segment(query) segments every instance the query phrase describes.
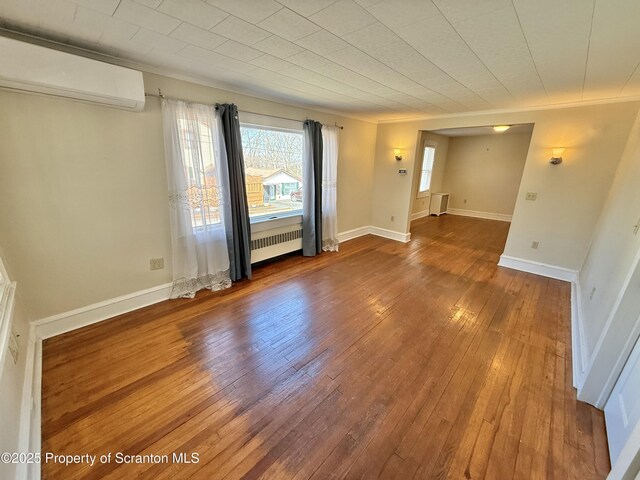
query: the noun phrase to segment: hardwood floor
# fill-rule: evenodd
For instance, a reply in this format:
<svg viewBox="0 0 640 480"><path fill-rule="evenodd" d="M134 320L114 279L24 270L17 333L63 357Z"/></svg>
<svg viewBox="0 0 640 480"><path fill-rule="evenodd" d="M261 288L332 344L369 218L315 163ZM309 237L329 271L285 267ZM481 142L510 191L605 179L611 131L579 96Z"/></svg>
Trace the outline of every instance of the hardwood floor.
<svg viewBox="0 0 640 480"><path fill-rule="evenodd" d="M508 232L508 223L444 215L415 221L409 245L368 235L342 244L339 253L310 258L293 257L256 269L253 282L242 282L221 293L201 292L195 299L168 301L45 341L43 351L43 453L112 455L111 462L65 466L49 462L42 467L44 479L108 478L199 479L451 478L456 479L601 479L610 471L603 413L577 400L571 381L569 284L495 266ZM132 455L169 455L167 463L116 463L116 452ZM174 463L172 452L197 453L199 463Z"/></svg>

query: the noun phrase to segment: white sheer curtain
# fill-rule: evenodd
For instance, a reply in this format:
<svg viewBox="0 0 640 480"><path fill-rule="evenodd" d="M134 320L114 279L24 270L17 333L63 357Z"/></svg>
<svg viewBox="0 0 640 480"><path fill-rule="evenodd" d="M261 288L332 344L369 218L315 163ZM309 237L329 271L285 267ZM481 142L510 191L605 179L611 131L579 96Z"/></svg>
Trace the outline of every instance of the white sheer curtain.
<svg viewBox="0 0 640 480"><path fill-rule="evenodd" d="M322 249L325 251L338 251L338 247L337 202L337 165L338 159L339 127L323 126L322 130L323 140L323 164L322 187Z"/></svg>
<svg viewBox="0 0 640 480"><path fill-rule="evenodd" d="M162 101L163 126L169 197L173 258L173 281L172 298L184 297L192 298L199 289L219 290L231 286L225 221L230 218L228 169L219 116L212 105L203 105L168 99Z"/></svg>

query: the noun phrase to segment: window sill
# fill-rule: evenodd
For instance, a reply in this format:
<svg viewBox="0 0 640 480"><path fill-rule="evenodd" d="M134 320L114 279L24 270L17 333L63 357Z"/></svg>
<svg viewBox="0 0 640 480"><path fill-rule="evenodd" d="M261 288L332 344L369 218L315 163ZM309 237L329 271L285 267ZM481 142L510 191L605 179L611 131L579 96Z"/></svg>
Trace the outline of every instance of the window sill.
<svg viewBox="0 0 640 480"><path fill-rule="evenodd" d="M302 210L296 210L294 211L286 212L278 214L258 216L250 219L251 227L251 232L255 233L291 225L302 223Z"/></svg>

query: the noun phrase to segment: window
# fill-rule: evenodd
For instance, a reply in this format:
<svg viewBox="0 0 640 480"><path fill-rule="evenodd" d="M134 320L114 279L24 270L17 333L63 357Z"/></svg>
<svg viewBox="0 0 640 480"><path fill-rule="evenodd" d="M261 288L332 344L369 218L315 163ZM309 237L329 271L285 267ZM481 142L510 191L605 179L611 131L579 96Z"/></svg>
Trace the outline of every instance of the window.
<svg viewBox="0 0 640 480"><path fill-rule="evenodd" d="M185 173L188 186L186 194L191 213L191 223L194 228L220 223L220 193L214 159L214 148L211 133L212 129L205 118L192 119L180 118L177 123L180 130L179 139L184 161Z"/></svg>
<svg viewBox="0 0 640 480"><path fill-rule="evenodd" d="M278 129L252 125L241 125L242 146L245 164L245 176L250 217L269 216L276 216L286 213L302 211L302 175L303 135L302 131Z"/></svg>
<svg viewBox="0 0 640 480"><path fill-rule="evenodd" d="M429 193L431 184L433 167L434 163L436 146L427 145L424 149L420 177L420 181L418 193L418 196L423 196Z"/></svg>

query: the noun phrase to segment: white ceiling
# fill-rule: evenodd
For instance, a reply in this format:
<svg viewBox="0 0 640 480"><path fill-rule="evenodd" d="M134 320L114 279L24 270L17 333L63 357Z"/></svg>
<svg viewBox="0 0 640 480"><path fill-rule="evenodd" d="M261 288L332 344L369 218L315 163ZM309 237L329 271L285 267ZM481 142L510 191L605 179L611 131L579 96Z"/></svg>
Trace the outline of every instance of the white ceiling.
<svg viewBox="0 0 640 480"><path fill-rule="evenodd" d="M217 0L0 0L0 27L67 44L130 61L160 71L256 95L377 120L385 120L507 108L517 108L640 96L640 0Z"/></svg>

